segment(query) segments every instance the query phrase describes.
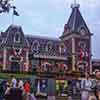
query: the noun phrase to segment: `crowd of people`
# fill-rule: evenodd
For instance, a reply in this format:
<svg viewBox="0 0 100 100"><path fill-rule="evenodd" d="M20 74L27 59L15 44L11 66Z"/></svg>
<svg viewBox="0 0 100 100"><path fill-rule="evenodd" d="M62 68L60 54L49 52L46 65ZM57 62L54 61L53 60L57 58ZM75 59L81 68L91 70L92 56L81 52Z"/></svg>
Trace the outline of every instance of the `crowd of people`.
<svg viewBox="0 0 100 100"><path fill-rule="evenodd" d="M0 99L1 100L15 100L13 99L20 100L37 100L32 91L31 85L30 81L24 81L20 79L21 80L17 80L13 75L12 78L10 81L7 81L2 83L3 85L6 84L6 85L5 89L0 89L0 95L2 95ZM100 100L100 71L97 70L95 73L96 78L95 76L95 78L91 78L89 73L87 71L85 74L85 78L81 79L81 82L80 86L81 84L80 91L81 96L80 100ZM70 97L72 96L69 92L68 99L69 100L74 100ZM71 87L73 86L70 86L68 83L68 87ZM4 95L2 94L4 91Z"/></svg>
<svg viewBox="0 0 100 100"><path fill-rule="evenodd" d="M36 100L36 98L32 92L31 91L31 86L30 81L27 81L23 82L23 80L17 80L13 75L11 81L6 81L5 83L5 87L2 89L0 90L2 90L1 93L5 92L4 93L3 95L2 93L2 98L1 96L0 100L15 100L13 99L18 100ZM3 84L4 86L4 83Z"/></svg>
<svg viewBox="0 0 100 100"><path fill-rule="evenodd" d="M97 76L93 79L92 80L89 73L85 73L85 78L81 80L81 91L80 89L81 95L81 100L100 100L100 72L98 69L95 73L95 76Z"/></svg>

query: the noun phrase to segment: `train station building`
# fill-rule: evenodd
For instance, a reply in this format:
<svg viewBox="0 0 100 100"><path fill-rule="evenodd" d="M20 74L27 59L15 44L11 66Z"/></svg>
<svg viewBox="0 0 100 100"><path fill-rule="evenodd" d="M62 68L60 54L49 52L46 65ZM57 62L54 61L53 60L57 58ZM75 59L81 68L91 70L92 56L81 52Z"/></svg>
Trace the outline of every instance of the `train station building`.
<svg viewBox="0 0 100 100"><path fill-rule="evenodd" d="M71 11L71 13L67 23L64 26L64 28L61 36L57 38L52 38L39 36L31 35L26 35L21 26L17 25L11 25L3 32L1 32L0 39L0 71L3 72L5 71L10 72L31 72L42 73L46 73L47 77L50 72L52 76L52 77L56 77L52 79L47 79L45 76L41 78L37 76L34 76L35 81L34 82L35 85L38 81L40 79L40 83L38 83L38 86L41 82L45 84L41 90L42 91L46 91L46 93L50 94L50 95L55 94L55 90L59 88L58 84L60 83L60 79L62 83L64 82L66 88L67 81L65 80L68 80L73 77L73 73L85 74L84 73L85 71L89 72L92 74L96 69L100 69L100 59L92 59L91 40L91 36L93 35L89 29L79 9L79 4L75 4L71 6L72 13ZM60 72L61 74L62 75L67 74L69 75L68 79L67 76L59 77L58 78ZM50 89L49 84L53 86L54 88ZM40 91L38 87L37 86L38 92ZM43 74L37 74L41 76ZM44 87L48 86L48 89ZM56 88L55 86L54 84L56 84ZM48 92L49 89L49 93Z"/></svg>

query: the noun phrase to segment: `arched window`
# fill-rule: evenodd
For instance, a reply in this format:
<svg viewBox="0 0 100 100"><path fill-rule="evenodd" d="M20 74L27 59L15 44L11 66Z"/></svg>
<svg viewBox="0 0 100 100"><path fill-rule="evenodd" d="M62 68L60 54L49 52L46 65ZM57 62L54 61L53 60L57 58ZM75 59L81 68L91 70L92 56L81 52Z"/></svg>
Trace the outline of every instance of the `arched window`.
<svg viewBox="0 0 100 100"><path fill-rule="evenodd" d="M63 44L62 43L59 47L59 53L61 54L65 54L67 50L67 47Z"/></svg>
<svg viewBox="0 0 100 100"><path fill-rule="evenodd" d="M80 48L85 49L86 47L86 43L84 41L80 41L78 45L79 45Z"/></svg>
<svg viewBox="0 0 100 100"><path fill-rule="evenodd" d="M34 42L33 40L32 49L33 53L38 53L39 51L40 44L39 43L36 39Z"/></svg>
<svg viewBox="0 0 100 100"><path fill-rule="evenodd" d="M51 50L52 50L53 46L53 43L49 41L48 43L47 41L46 50L47 52Z"/></svg>
<svg viewBox="0 0 100 100"><path fill-rule="evenodd" d="M14 42L18 42L16 43L20 42L21 38L20 39L20 34L18 32L15 34L14 41Z"/></svg>
<svg viewBox="0 0 100 100"><path fill-rule="evenodd" d="M87 35L86 34L86 28L84 26L80 26L78 29L79 33L83 36Z"/></svg>

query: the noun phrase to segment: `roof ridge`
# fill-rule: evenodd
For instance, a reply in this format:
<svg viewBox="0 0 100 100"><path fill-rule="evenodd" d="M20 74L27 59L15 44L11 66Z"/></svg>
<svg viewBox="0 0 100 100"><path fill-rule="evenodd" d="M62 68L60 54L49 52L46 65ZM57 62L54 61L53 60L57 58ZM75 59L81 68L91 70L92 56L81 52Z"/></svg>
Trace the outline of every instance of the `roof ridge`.
<svg viewBox="0 0 100 100"><path fill-rule="evenodd" d="M34 35L27 35L25 34L26 39L27 37L36 38L47 39L60 41L60 38L56 38L44 36Z"/></svg>
<svg viewBox="0 0 100 100"><path fill-rule="evenodd" d="M76 30L75 29L75 26L77 13L77 9L75 8L73 9L75 10L74 13L73 25L72 31Z"/></svg>

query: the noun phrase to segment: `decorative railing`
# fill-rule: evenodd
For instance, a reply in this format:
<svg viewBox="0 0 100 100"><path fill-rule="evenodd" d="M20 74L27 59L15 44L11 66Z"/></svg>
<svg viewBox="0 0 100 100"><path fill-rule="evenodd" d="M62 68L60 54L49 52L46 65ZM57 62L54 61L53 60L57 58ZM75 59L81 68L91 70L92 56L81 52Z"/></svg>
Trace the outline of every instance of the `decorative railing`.
<svg viewBox="0 0 100 100"><path fill-rule="evenodd" d="M75 76L73 78L75 77L80 77L81 75L82 74L78 71L74 71L74 72L71 70L67 70L59 68L53 67L52 68L47 70L48 69L45 69L41 66L39 66L36 70L37 75L42 76L55 77L63 77L61 78L71 77L72 78L71 76Z"/></svg>

